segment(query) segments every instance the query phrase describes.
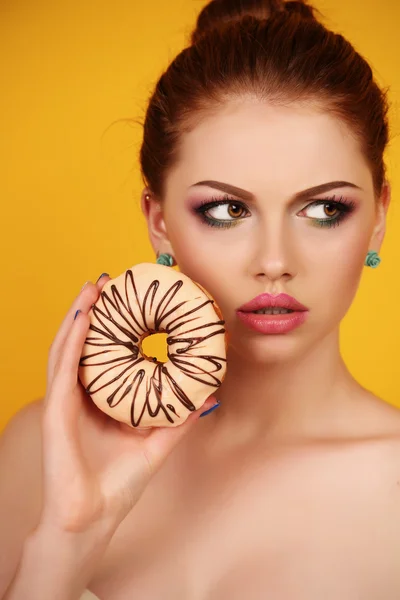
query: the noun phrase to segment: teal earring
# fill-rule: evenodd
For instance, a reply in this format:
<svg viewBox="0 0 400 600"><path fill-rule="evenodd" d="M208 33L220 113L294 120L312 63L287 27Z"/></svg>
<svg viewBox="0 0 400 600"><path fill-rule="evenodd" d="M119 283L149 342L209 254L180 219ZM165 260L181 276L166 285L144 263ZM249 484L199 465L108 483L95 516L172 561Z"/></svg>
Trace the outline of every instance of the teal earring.
<svg viewBox="0 0 400 600"><path fill-rule="evenodd" d="M365 262L365 266L371 267L373 268L377 268L381 262L381 259L376 251L369 251L366 258ZM167 266L174 266L175 262L173 256L167 253L157 254L157 258L156 263L161 264Z"/></svg>
<svg viewBox="0 0 400 600"><path fill-rule="evenodd" d="M172 267L176 264L174 259L172 255L165 253L161 254L157 253L157 258L156 263L159 264Z"/></svg>
<svg viewBox="0 0 400 600"><path fill-rule="evenodd" d="M369 251L366 258L365 262L365 266L368 266L373 268L377 268L379 265L381 261L381 259L376 251Z"/></svg>

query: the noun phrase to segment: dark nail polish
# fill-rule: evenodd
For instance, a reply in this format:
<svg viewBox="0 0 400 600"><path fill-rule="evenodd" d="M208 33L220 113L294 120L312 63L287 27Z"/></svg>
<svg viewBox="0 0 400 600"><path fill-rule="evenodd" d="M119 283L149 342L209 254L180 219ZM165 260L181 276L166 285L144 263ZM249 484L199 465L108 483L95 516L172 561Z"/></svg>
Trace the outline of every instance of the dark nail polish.
<svg viewBox="0 0 400 600"><path fill-rule="evenodd" d="M109 274L107 273L102 273L97 280L96 283L104 276L109 276Z"/></svg>
<svg viewBox="0 0 400 600"><path fill-rule="evenodd" d="M81 311L82 310L77 310L74 317L74 321L76 319L78 315Z"/></svg>
<svg viewBox="0 0 400 600"><path fill-rule="evenodd" d="M220 404L218 401L216 404L206 411L201 414L200 417L200 418L207 415L221 405Z"/></svg>

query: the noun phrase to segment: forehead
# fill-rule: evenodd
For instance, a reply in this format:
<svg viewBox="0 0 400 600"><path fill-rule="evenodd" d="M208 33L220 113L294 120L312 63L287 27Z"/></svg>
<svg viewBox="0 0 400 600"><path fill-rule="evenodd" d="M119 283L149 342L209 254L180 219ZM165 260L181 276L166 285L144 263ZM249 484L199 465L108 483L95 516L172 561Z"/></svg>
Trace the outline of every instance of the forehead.
<svg viewBox="0 0 400 600"><path fill-rule="evenodd" d="M205 117L189 132L182 135L178 162L168 176L167 189L190 185L202 179L215 179L236 184L240 187L246 187L256 193L268 188L269 191L280 190L283 194L333 180L348 180L368 189L368 181L372 191L372 177L356 140L349 129L334 116L310 106L299 105L275 106L265 103L248 100L226 104L213 114Z"/></svg>

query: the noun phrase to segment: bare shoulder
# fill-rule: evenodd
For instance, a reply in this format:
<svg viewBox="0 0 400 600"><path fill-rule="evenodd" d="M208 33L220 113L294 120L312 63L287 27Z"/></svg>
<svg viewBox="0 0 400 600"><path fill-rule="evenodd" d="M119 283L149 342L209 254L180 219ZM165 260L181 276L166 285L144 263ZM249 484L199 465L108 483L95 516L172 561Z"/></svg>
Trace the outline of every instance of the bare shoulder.
<svg viewBox="0 0 400 600"><path fill-rule="evenodd" d="M40 398L30 402L24 406L14 414L5 427L4 431L0 437L0 441L3 439L3 433L9 432L9 430L15 428L17 424L20 425L23 423L27 424L29 421L36 420L40 421L44 406L44 398Z"/></svg>
<svg viewBox="0 0 400 600"><path fill-rule="evenodd" d="M376 448L376 456L378 460L377 467L380 465L380 471L382 475L386 474L390 481L388 481L389 489L396 490L397 503L400 517L400 408L369 392L367 399L367 411L366 422L368 422L368 430L371 431L371 448L373 452Z"/></svg>
<svg viewBox="0 0 400 600"><path fill-rule="evenodd" d="M371 414L374 418L377 430L377 432L381 431L383 437L387 436L388 442L391 438L395 442L400 439L400 406L396 406L371 393L369 394L371 410Z"/></svg>
<svg viewBox="0 0 400 600"><path fill-rule="evenodd" d="M356 392L348 396L348 410L345 416L344 422L349 427L348 431L354 434L355 438L359 437L360 441L370 439L394 440L400 436L400 407L390 403L367 389L360 386Z"/></svg>
<svg viewBox="0 0 400 600"><path fill-rule="evenodd" d="M28 404L14 414L6 426L0 437L0 465L8 464L19 459L24 457L28 449L34 453L32 457L41 451L41 423L44 407L44 403L43 399L38 399Z"/></svg>
<svg viewBox="0 0 400 600"><path fill-rule="evenodd" d="M43 400L39 399L28 404L15 414L7 424L0 438L0 526L1 536L0 551L2 558L0 562L0 598L4 592L3 585L10 580L18 562L23 543L28 534L36 525L40 515L42 499L42 444L41 423L44 405Z"/></svg>
<svg viewBox="0 0 400 600"><path fill-rule="evenodd" d="M44 406L44 401L42 398L31 402L14 414L7 424L0 436L0 462L7 461L13 458L17 459L22 456L29 445L30 450L38 449L41 445L41 423ZM8 455L10 450L12 450L12 456Z"/></svg>

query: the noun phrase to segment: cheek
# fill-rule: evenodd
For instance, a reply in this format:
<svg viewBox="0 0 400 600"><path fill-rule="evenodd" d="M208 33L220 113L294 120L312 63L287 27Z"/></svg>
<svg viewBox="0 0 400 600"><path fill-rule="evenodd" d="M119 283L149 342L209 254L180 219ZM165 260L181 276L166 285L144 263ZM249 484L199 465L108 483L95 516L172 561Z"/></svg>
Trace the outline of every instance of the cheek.
<svg viewBox="0 0 400 600"><path fill-rule="evenodd" d="M227 264L233 264L230 256L232 249L230 244L225 245L223 232L219 232L199 222L196 217L186 211L181 211L181 217L179 221L170 214L165 213L165 222L174 255L182 272L205 287L211 294L214 281L221 280L221 272L226 271Z"/></svg>
<svg viewBox="0 0 400 600"><path fill-rule="evenodd" d="M205 246L194 246L192 237L185 245L183 238L180 237L178 250L175 254L178 261L180 271L205 288L210 293L221 309L224 307L224 299L232 295L233 278L231 270L227 269L225 264L221 264L221 255L219 252L217 260L215 253Z"/></svg>
<svg viewBox="0 0 400 600"><path fill-rule="evenodd" d="M201 230L188 220L186 223L181 222L172 226L168 225L168 236L171 243L174 255L179 265L179 270L193 280L199 283L213 295L212 287L214 279L218 281L218 274L221 270L219 263L215 260L216 254L211 244L207 244L205 236L201 234Z"/></svg>
<svg viewBox="0 0 400 600"><path fill-rule="evenodd" d="M226 269L221 268L220 264L213 259L212 255L208 256L206 252L200 251L195 252L191 255L187 254L182 248L182 255L177 255L179 266L179 270L193 280L201 285L211 294L218 304L221 304L221 299L229 294L229 290L232 290L232 277L227 273Z"/></svg>
<svg viewBox="0 0 400 600"><path fill-rule="evenodd" d="M325 265L325 269L320 269L320 278L310 277L311 281L314 281L318 289L317 293L315 297L311 294L313 298L318 297L319 310L318 311L323 317L336 322L342 319L348 311L357 291L363 271L366 254L368 250L368 238L354 235L343 241L340 247Z"/></svg>

